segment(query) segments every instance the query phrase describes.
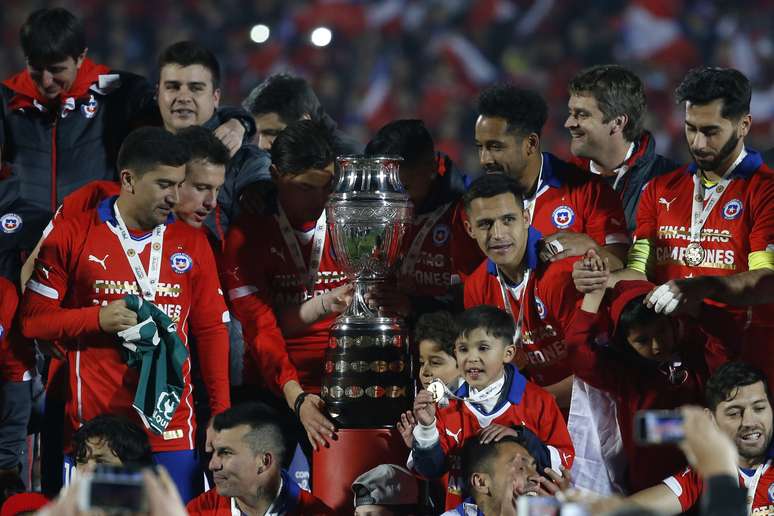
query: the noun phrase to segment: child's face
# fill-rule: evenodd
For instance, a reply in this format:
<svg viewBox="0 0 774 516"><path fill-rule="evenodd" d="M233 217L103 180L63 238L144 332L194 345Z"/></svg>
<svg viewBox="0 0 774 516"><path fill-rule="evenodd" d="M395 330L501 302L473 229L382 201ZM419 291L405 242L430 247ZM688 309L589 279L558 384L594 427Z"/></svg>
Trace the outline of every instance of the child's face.
<svg viewBox="0 0 774 516"><path fill-rule="evenodd" d="M668 317L659 317L653 324L645 326L634 326L629 329L627 337L628 344L641 356L650 360L661 361L668 360L672 355L675 350L675 338L674 331Z"/></svg>
<svg viewBox="0 0 774 516"><path fill-rule="evenodd" d="M420 364L419 379L425 390L435 378L440 379L444 384L449 385L460 376L456 361L454 357L445 352L439 344L432 340L425 339L419 342L419 366Z"/></svg>
<svg viewBox="0 0 774 516"><path fill-rule="evenodd" d="M455 354L459 369L470 386L479 390L488 386L500 378L503 374L505 363L511 362L514 356L515 346L510 342L505 342L501 339L495 338L489 334L482 328L477 328L458 338L455 344Z"/></svg>

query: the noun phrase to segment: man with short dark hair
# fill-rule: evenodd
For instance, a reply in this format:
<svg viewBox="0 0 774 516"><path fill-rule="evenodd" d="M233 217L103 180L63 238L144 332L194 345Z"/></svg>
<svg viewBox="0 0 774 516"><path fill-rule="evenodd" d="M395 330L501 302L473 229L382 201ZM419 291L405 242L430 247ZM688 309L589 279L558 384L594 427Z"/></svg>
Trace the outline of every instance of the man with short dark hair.
<svg viewBox="0 0 774 516"><path fill-rule="evenodd" d="M195 338L211 408L215 414L230 406L228 383L228 337L224 324L229 318L221 293L212 251L204 235L184 222L173 222L172 212L178 201L178 188L185 178L185 166L190 156L188 145L177 136L159 128L141 128L128 135L121 148L117 164L121 172L121 194L103 200L98 207L58 223L44 240L23 300L20 319L22 331L27 338L65 341L70 385L64 429L66 443L82 422L106 411L144 422L132 407L139 374L125 363L115 335L138 324L136 313L128 308L123 298L127 294L136 294L159 308L176 323L178 335L187 347L188 334ZM201 487L201 476L196 463L193 438L195 427L191 398L190 363L187 359L183 366L184 388L176 410L162 435L149 434L156 460L168 467L184 499L191 499Z"/></svg>
<svg viewBox="0 0 774 516"><path fill-rule="evenodd" d="M253 516L268 514L281 516L302 515L324 515L333 514L332 510L310 493L301 489L281 467L287 453L283 436L283 430L278 423L278 415L266 406L258 403L246 403L231 408L217 415L213 420L214 436L212 441L213 453L209 463L209 468L213 474L215 487L199 496L187 505L188 514L206 516L230 516L235 513Z"/></svg>
<svg viewBox="0 0 774 516"><path fill-rule="evenodd" d="M334 147L336 155L359 154L362 150L362 146L351 138L338 130L334 121L325 111L309 83L303 78L284 73L280 73L270 76L252 90L243 103L243 108L251 113L255 120L257 133L255 143L262 149L268 151L279 133L292 122L304 119L309 119L321 124L334 134Z"/></svg>
<svg viewBox="0 0 774 516"><path fill-rule="evenodd" d="M739 486L748 489L747 514L764 514L771 508L770 486L774 481L774 470L770 453L773 429L772 409L766 375L757 368L741 362L731 362L720 367L707 383L705 391L705 412L709 413L717 427L732 440L738 453L738 464ZM668 478L661 484L637 493L629 498L633 502L658 511L663 514L678 514L687 511L698 503L705 486L701 476L689 466L683 471Z"/></svg>
<svg viewBox="0 0 774 516"><path fill-rule="evenodd" d="M475 139L481 165L486 173L503 173L516 180L524 193L524 205L530 224L542 234L544 241L541 258L555 260L584 254L589 248L602 253L610 259L614 269L621 268L629 243L624 216L619 199L613 191L596 177L591 177L547 152L540 152L541 132L547 118L548 108L543 98L536 92L509 85L496 85L485 90L479 95L478 106L479 115L475 128Z"/></svg>
<svg viewBox="0 0 774 516"><path fill-rule="evenodd" d="M146 433L138 426L126 419L106 414L97 416L83 424L73 435L73 456L75 460L76 469L85 466L93 466L101 464L130 467L141 467L153 465L153 457L150 444Z"/></svg>
<svg viewBox="0 0 774 516"><path fill-rule="evenodd" d="M570 148L575 158L575 164L599 176L619 194L625 213L629 232L633 232L636 226L636 211L641 190L649 180L677 168L677 163L655 153L655 141L652 134L643 128L647 109L643 84L639 77L627 68L619 65L599 65L583 70L571 79L568 87L570 95L568 103L569 113L564 125L571 135Z"/></svg>

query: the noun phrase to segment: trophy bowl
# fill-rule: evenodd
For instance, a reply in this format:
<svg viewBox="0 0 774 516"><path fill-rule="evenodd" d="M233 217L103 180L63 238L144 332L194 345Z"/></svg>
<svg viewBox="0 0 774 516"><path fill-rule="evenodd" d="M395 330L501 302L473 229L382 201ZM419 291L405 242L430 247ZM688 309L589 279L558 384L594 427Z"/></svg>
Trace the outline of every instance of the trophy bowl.
<svg viewBox="0 0 774 516"><path fill-rule="evenodd" d="M353 299L349 307L332 325L324 367L322 395L331 414L340 426L351 428L369 428L393 426L403 411L409 408L413 397L411 365L406 324L401 318L383 314L369 307L363 298L371 287L394 281L396 266L401 257L403 239L411 226L413 206L398 177L401 158L390 156L378 157L342 156L337 159L338 168L334 187L326 208L328 225L336 261L354 283Z"/></svg>

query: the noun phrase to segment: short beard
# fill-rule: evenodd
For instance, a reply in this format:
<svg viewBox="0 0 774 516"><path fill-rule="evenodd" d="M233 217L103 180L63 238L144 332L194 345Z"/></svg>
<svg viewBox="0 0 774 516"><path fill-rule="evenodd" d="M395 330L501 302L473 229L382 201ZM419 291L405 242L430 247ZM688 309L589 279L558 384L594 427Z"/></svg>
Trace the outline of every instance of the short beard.
<svg viewBox="0 0 774 516"><path fill-rule="evenodd" d="M734 135L732 135L719 151L716 157L712 160L710 164L706 166L699 166L700 170L717 172L722 163L733 153L741 137ZM691 149L692 156L697 165L699 164L699 160Z"/></svg>

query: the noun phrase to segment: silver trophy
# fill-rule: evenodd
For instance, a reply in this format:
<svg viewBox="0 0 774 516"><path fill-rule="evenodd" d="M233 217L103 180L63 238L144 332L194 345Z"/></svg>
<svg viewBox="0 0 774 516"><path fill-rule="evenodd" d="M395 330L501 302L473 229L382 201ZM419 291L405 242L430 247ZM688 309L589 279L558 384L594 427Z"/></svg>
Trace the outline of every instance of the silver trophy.
<svg viewBox="0 0 774 516"><path fill-rule="evenodd" d="M370 288L395 280L396 265L401 257L403 239L410 227L413 216L413 206L399 179L398 173L401 157L386 157L343 156L337 159L338 170L334 187L327 206L327 220L337 263L354 283L353 299L349 307L332 325L325 358L322 394L330 413L342 428L370 428L394 425L402 412L409 409L413 395L407 325L401 318L387 315L371 309L363 298Z"/></svg>

